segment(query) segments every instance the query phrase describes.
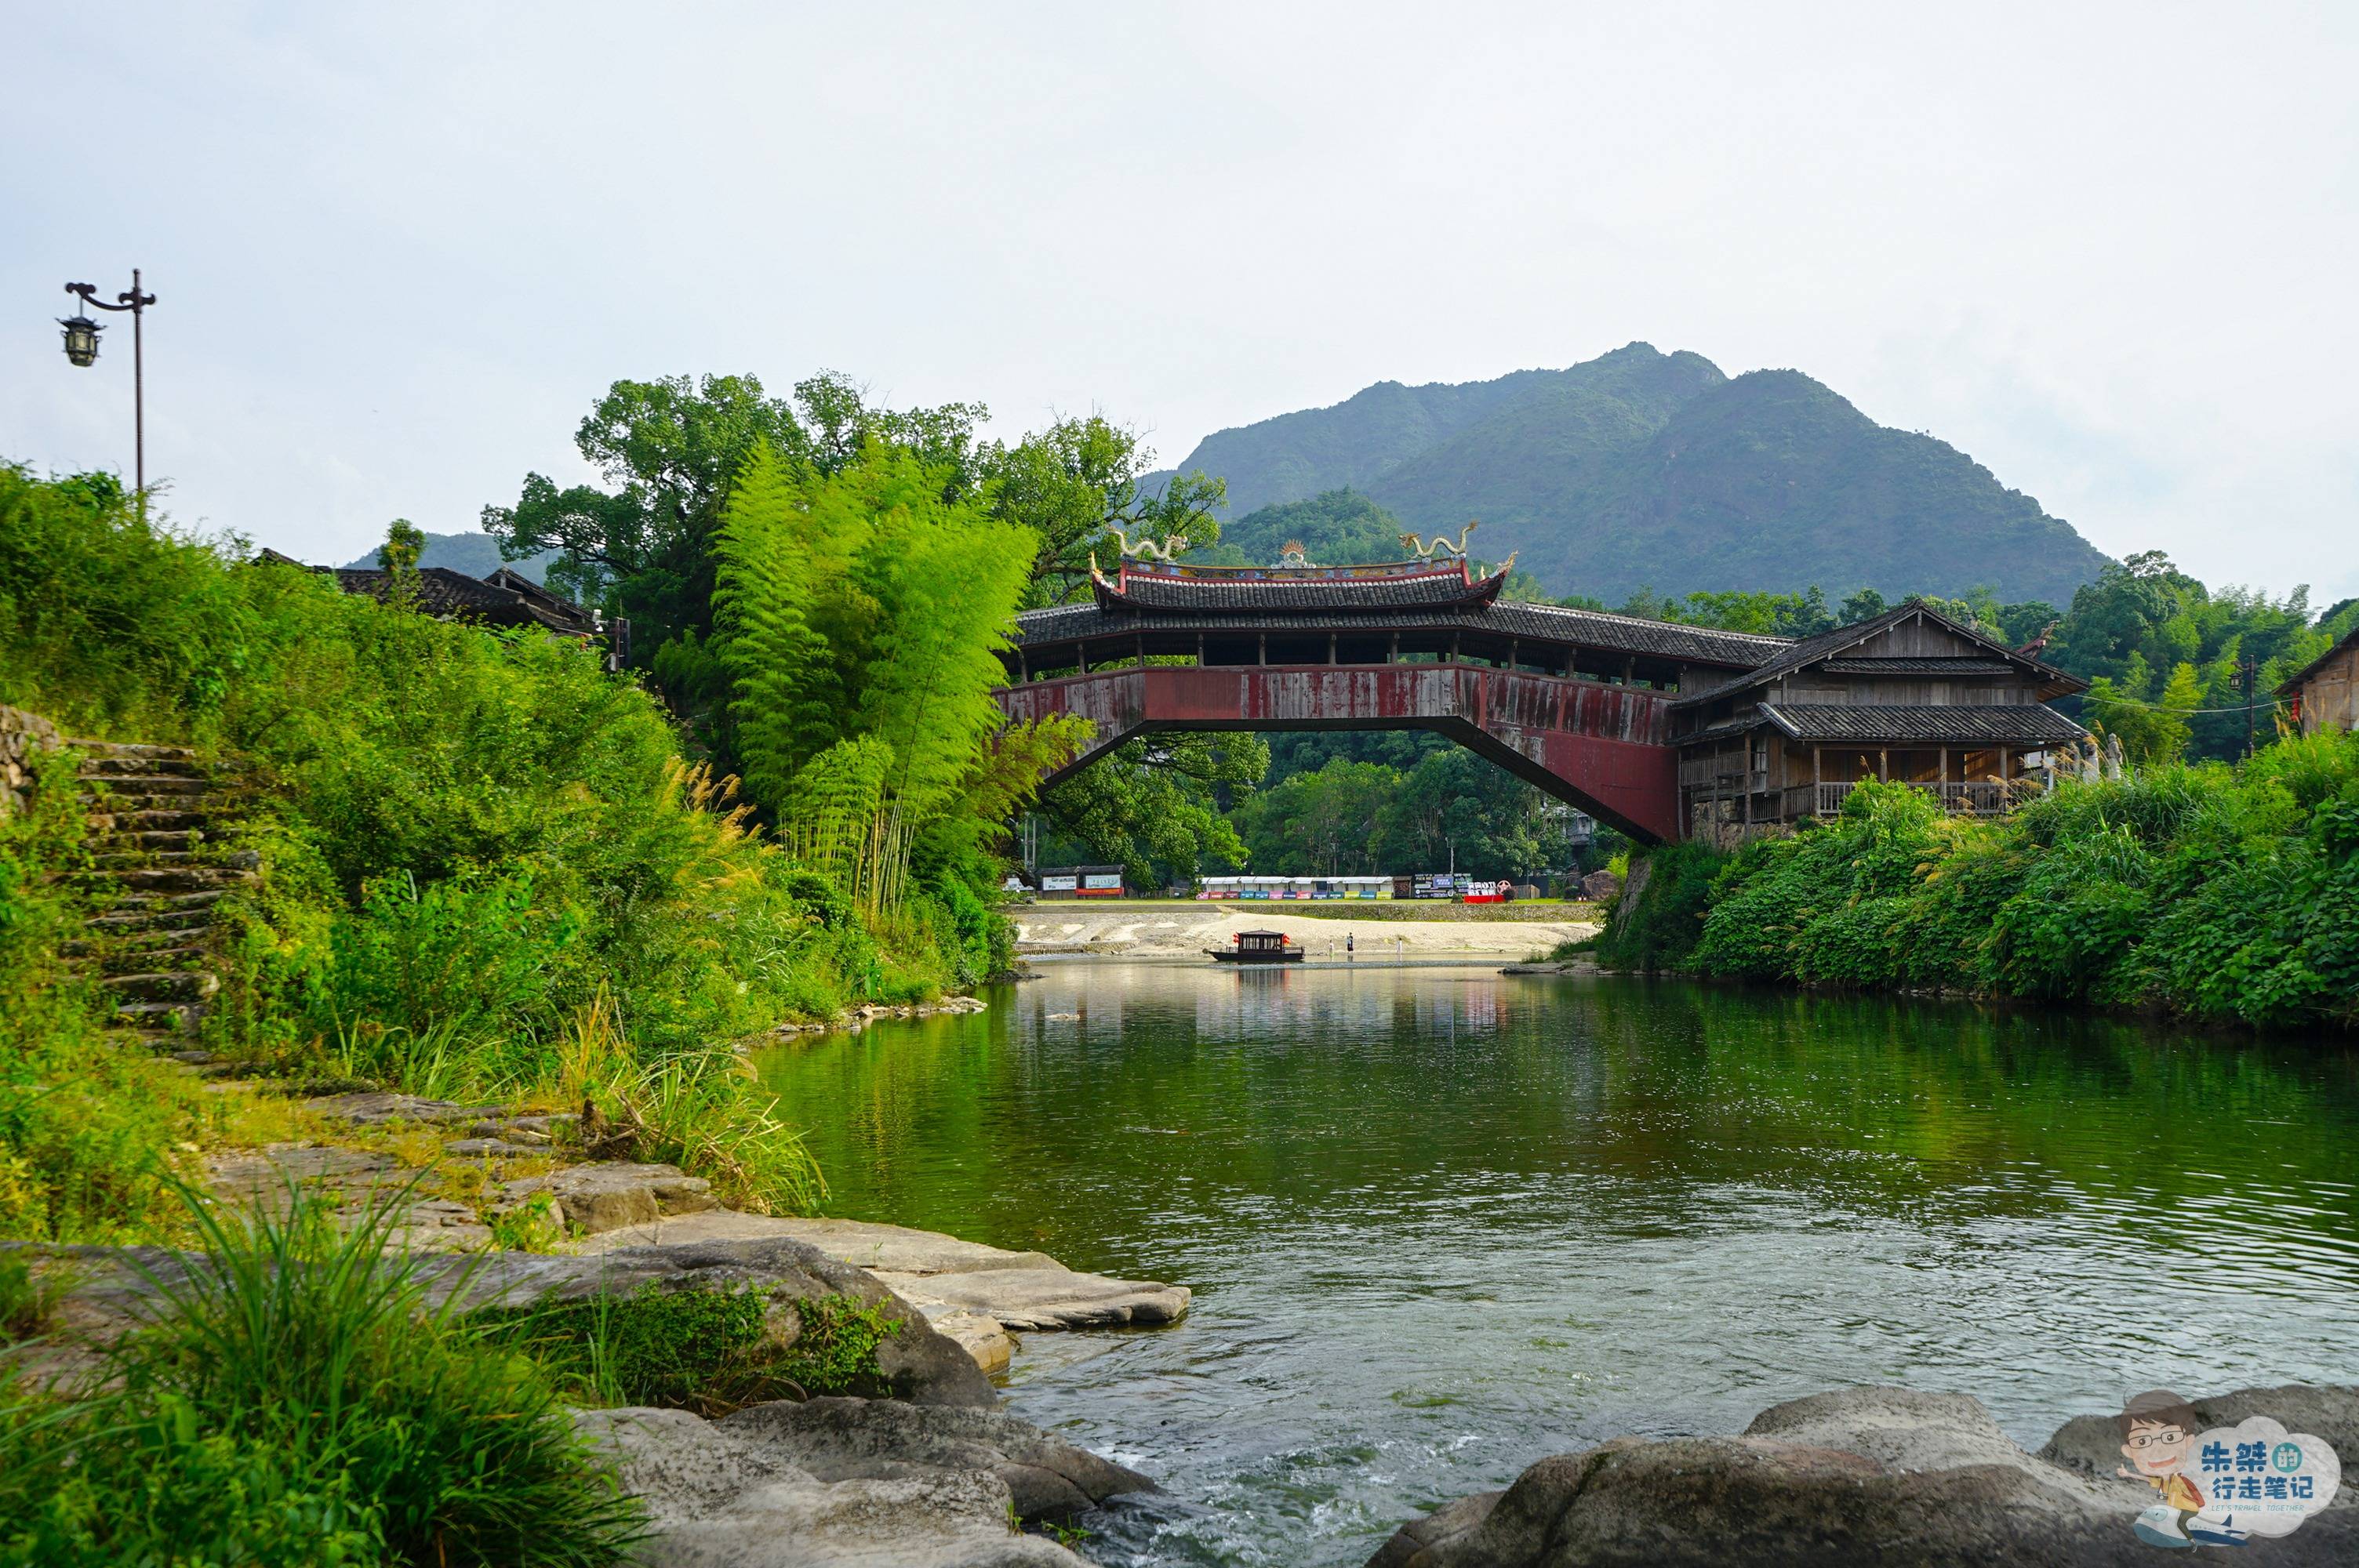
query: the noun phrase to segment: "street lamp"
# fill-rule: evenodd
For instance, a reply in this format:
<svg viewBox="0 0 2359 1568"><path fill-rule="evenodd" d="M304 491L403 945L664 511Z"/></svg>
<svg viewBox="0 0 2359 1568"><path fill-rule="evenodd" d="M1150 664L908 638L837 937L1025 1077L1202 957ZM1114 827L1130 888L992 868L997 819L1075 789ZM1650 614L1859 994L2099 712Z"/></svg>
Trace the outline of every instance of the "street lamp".
<svg viewBox="0 0 2359 1568"><path fill-rule="evenodd" d="M94 362L99 351L99 334L103 330L99 323L84 314L59 320L64 330L65 350L71 363L78 367L87 367Z"/></svg>
<svg viewBox="0 0 2359 1568"><path fill-rule="evenodd" d="M144 346L142 328L145 308L157 302L157 296L140 291L141 271L135 267L133 288L117 295L117 303L109 304L98 298L94 285L69 281L64 287L86 307L107 311L130 311L135 317L135 447L136 484L143 517L146 504L144 458ZM66 355L72 365L85 369L96 362L102 326L84 312L61 320Z"/></svg>

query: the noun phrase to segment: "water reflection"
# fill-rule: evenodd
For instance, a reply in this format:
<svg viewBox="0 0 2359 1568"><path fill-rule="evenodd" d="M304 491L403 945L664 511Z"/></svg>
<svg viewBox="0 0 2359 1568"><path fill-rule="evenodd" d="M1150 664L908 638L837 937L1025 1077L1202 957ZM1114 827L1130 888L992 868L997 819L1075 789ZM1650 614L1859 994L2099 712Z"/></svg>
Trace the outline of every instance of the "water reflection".
<svg viewBox="0 0 2359 1568"><path fill-rule="evenodd" d="M1506 1480L1532 1458L1618 1431L1732 1430L1765 1403L1823 1387L1875 1379L1978 1392L2021 1438L2156 1382L2204 1388L2355 1375L2359 1333L2359 1070L2339 1047L2164 1037L2125 1023L1935 1004L1389 968L1227 972L1166 967L1073 966L994 997L994 1010L784 1049L763 1065L790 1116L810 1126L840 1211L1052 1251L1078 1266L1180 1280L1200 1292L1192 1319L1169 1332L1028 1345L1014 1393L1017 1410L1149 1468L1180 1500L1109 1521L1100 1558L1130 1562L1353 1563L1416 1508Z"/></svg>

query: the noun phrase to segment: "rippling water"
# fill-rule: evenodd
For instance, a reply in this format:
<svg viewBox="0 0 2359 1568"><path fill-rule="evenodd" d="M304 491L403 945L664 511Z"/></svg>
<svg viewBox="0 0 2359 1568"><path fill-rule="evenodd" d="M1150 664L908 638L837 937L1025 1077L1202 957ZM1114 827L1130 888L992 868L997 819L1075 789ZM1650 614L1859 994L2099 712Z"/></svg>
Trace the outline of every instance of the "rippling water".
<svg viewBox="0 0 2359 1568"><path fill-rule="evenodd" d="M1193 1314L1168 1330L1027 1336L1009 1391L1016 1411L1150 1473L1170 1496L1093 1516L1090 1552L1103 1563L1356 1564L1402 1519L1452 1497L1503 1485L1532 1460L1615 1434L1735 1431L1767 1403L1866 1381L1974 1392L2021 1441L2157 1384L2197 1392L2281 1381L2359 1379L2359 1059L2340 1044L2205 1039L2046 1013L1424 968L1223 972L1187 968L1075 963L992 996L992 1010L782 1048L762 1065L828 1172L833 1211L1051 1252L1075 1267L1187 1283Z"/></svg>

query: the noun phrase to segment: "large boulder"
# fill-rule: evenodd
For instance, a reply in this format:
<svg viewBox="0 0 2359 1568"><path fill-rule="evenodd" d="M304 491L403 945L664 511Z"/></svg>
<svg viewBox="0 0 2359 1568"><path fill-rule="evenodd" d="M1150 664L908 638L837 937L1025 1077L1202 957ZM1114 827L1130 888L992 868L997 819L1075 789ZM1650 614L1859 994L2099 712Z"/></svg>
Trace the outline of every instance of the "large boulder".
<svg viewBox="0 0 2359 1568"><path fill-rule="evenodd" d="M791 1313L794 1300L845 1295L878 1308L901 1328L877 1346L877 1364L894 1397L929 1405L990 1407L998 1400L977 1363L959 1344L934 1330L924 1314L867 1273L788 1238L693 1242L626 1248L583 1257L502 1252L481 1258L440 1258L424 1260L437 1299L457 1292L462 1309L655 1291L762 1289L770 1297L773 1313Z"/></svg>
<svg viewBox="0 0 2359 1568"><path fill-rule="evenodd" d="M591 1256L434 1253L412 1256L430 1304L454 1303L459 1311L657 1292L760 1290L767 1294L777 1338L783 1345L800 1330L795 1301L847 1295L873 1307L901 1326L876 1349L884 1393L929 1406L993 1407L998 1397L973 1358L957 1343L934 1330L924 1314L867 1273L789 1238L635 1247ZM75 1347L109 1342L156 1310L158 1286L177 1284L208 1265L203 1256L152 1247L24 1246L39 1271L60 1270L72 1283L60 1301L37 1375L65 1377L90 1365Z"/></svg>
<svg viewBox="0 0 2359 1568"><path fill-rule="evenodd" d="M873 1274L902 1298L930 1312L975 1314L1020 1332L1169 1323L1184 1314L1191 1303L1188 1288L1152 1281L1121 1280L1072 1270L1038 1251L1013 1251L910 1227L846 1219L765 1217L716 1209L642 1223L586 1241L586 1249L652 1240L726 1239L780 1237L799 1240Z"/></svg>
<svg viewBox="0 0 2359 1568"><path fill-rule="evenodd" d="M1049 1540L1012 1530L1010 1519L1063 1516L1116 1493L1146 1489L1146 1479L1002 1413L832 1399L755 1406L712 1423L682 1411L637 1409L582 1412L579 1426L619 1461L624 1482L650 1507L652 1530L636 1557L648 1568L816 1568L820 1565L872 1564L895 1568L1076 1568L1083 1560Z"/></svg>
<svg viewBox="0 0 2359 1568"><path fill-rule="evenodd" d="M1400 1530L1371 1560L1371 1568L1588 1568L1592 1565L1742 1563L1805 1568L1873 1563L1925 1567L1994 1563L2066 1565L2151 1563L2154 1551L2133 1533L2132 1519L2154 1499L2150 1489L2098 1468L2097 1440L2087 1428L2072 1437L2086 1469L2024 1453L1971 1397L1862 1388L1800 1400L1766 1411L1741 1437L1621 1439L1531 1465L1506 1492L1464 1499ZM2327 1564L2354 1561L2355 1509L2334 1508L2284 1539L2250 1543L2256 1563ZM2299 1428L2306 1415L2348 1413L2343 1390L2308 1408L2276 1390L2212 1401L2223 1411L2246 1403ZM2301 1428L2327 1435L2324 1421Z"/></svg>

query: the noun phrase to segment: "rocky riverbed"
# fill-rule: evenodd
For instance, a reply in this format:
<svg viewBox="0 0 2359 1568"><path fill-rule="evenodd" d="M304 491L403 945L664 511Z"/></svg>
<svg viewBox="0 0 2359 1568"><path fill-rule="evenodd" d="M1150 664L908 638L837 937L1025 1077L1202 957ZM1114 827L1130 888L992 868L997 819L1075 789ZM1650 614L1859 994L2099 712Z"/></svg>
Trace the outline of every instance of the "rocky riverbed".
<svg viewBox="0 0 2359 1568"><path fill-rule="evenodd" d="M2132 1527L2157 1495L2146 1483L2117 1476L2121 1439L2112 1415L2074 1417L2034 1454L2016 1444L1973 1397L1889 1388L1859 1388L1792 1400L1764 1411L1738 1437L1623 1438L1531 1465L1507 1489L1464 1498L1402 1528L1369 1560L1368 1568L1578 1568L1640 1563L1702 1568L1735 1563L1832 1568L1872 1563L1917 1568L1987 1563L2082 1565L2152 1563L2156 1552ZM2243 1390L2193 1401L2194 1415L2208 1429L2261 1415L2326 1440L2341 1454L2359 1455L2359 1389L2289 1387ZM2359 1500L2345 1487L2331 1506L2284 1538L2252 1538L2239 1561L2275 1564L2347 1564L2359 1559Z"/></svg>

